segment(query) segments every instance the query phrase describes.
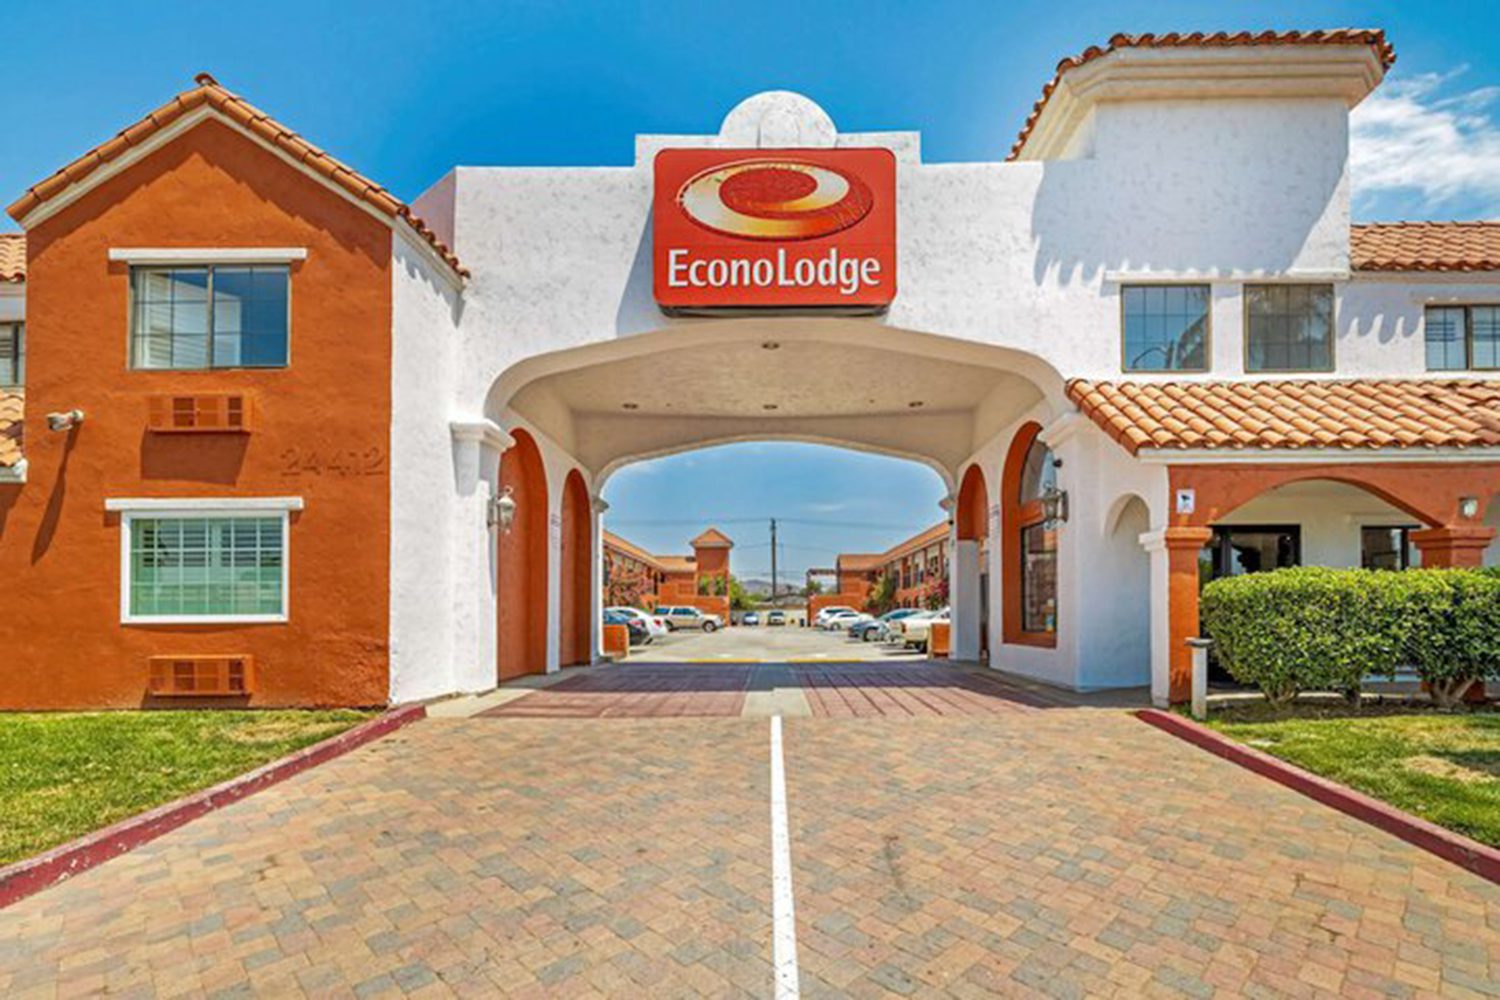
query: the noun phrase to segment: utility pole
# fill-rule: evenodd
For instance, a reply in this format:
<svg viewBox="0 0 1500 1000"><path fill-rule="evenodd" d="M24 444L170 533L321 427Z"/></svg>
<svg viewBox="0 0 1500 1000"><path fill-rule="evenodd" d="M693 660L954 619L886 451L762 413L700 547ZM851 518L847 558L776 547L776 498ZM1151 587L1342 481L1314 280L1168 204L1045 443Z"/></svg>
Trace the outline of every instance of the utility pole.
<svg viewBox="0 0 1500 1000"><path fill-rule="evenodd" d="M776 539L777 529L776 520L772 517L770 524L771 568L771 595L773 608L779 606L777 598L778 594L777 549Z"/></svg>

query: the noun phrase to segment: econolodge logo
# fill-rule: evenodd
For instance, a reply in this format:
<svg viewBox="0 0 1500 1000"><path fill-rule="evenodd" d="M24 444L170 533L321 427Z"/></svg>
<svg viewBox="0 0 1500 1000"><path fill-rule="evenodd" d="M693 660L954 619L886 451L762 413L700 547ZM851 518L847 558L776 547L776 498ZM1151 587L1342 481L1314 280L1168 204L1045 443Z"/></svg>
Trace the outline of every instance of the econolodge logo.
<svg viewBox="0 0 1500 1000"><path fill-rule="evenodd" d="M746 150L665 150L657 156L654 216L656 300L665 308L740 308L804 306L885 306L895 295L894 156L884 149Z"/></svg>

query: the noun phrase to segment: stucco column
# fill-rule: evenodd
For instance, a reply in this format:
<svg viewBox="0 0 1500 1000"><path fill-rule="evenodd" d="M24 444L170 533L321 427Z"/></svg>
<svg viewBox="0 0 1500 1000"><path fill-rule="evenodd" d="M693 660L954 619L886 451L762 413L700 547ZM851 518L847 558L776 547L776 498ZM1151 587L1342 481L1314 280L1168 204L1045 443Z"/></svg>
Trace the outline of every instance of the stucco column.
<svg viewBox="0 0 1500 1000"><path fill-rule="evenodd" d="M980 598L979 587L980 563L980 542L970 539L961 539L954 542L950 587L951 627L950 636L952 660L977 661L979 657Z"/></svg>
<svg viewBox="0 0 1500 1000"><path fill-rule="evenodd" d="M1496 528L1479 525L1448 525L1415 531L1410 534L1411 541L1421 553L1423 567L1482 567L1485 551L1495 536Z"/></svg>
<svg viewBox="0 0 1500 1000"><path fill-rule="evenodd" d="M591 527L590 536L592 548L591 562L590 635L591 662L598 663L602 661L603 645L602 614L605 603L604 587L605 583L604 570L603 516L610 506L601 496L591 496Z"/></svg>
<svg viewBox="0 0 1500 1000"><path fill-rule="evenodd" d="M497 671L498 526L489 524L491 502L498 490L500 461L503 453L515 440L493 421L481 420L450 423L458 509L452 537L453 555L452 601L454 629L454 690L481 690L496 686Z"/></svg>
<svg viewBox="0 0 1500 1000"><path fill-rule="evenodd" d="M1153 702L1162 706L1186 701L1191 696L1191 653L1185 640L1198 636L1199 627L1199 559L1202 548L1212 539L1212 530L1205 527L1177 526L1140 535L1140 542L1150 555L1151 673L1151 693Z"/></svg>

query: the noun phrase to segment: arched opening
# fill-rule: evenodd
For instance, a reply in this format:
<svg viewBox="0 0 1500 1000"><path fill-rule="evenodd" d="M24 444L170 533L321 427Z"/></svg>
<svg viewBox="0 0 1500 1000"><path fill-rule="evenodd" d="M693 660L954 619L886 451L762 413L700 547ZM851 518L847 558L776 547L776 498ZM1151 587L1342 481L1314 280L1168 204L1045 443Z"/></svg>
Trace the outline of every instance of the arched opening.
<svg viewBox="0 0 1500 1000"><path fill-rule="evenodd" d="M1042 498L1056 488L1056 463L1050 449L1039 438L1042 425L1029 421L1017 432L1008 451L1002 477L1003 630L1004 642L1043 647L1056 647L1058 623L1058 534L1056 525L1046 519Z"/></svg>
<svg viewBox="0 0 1500 1000"><path fill-rule="evenodd" d="M528 674L538 674L546 672L547 590L548 555L547 550L548 494L544 464L536 442L525 430L514 430L514 444L502 454L499 473L500 492L514 501L514 513L509 525L501 525L498 538L497 675L500 681Z"/></svg>
<svg viewBox="0 0 1500 1000"><path fill-rule="evenodd" d="M968 467L962 479L954 511L957 540L952 571L952 591L951 595L955 658L985 660L988 656L988 602L989 586L985 555L988 538L988 498L985 477L978 465Z"/></svg>
<svg viewBox="0 0 1500 1000"><path fill-rule="evenodd" d="M560 554L561 577L559 661L562 666L586 665L592 661L590 616L591 612L592 562L591 508L587 489L579 472L575 469L567 475L562 496Z"/></svg>
<svg viewBox="0 0 1500 1000"><path fill-rule="evenodd" d="M1099 563L1093 570L1110 581L1111 599L1098 609L1099 615L1080 625L1097 631L1098 641L1089 645L1097 653L1096 662L1090 663L1090 684L1102 687L1130 687L1147 685L1150 681L1150 556L1140 542L1141 536L1150 530L1149 507L1140 496L1129 494L1117 499L1106 516L1104 542Z"/></svg>

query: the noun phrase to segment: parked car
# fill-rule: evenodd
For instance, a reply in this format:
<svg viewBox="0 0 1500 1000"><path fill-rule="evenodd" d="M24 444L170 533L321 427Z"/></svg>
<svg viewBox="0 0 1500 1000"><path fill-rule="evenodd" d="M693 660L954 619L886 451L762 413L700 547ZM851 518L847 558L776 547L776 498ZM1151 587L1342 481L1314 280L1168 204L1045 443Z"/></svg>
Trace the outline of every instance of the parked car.
<svg viewBox="0 0 1500 1000"><path fill-rule="evenodd" d="M907 648L916 649L926 653L931 624L936 621L949 622L949 608L945 607L934 611L924 611L900 619L898 623L901 633L899 638Z"/></svg>
<svg viewBox="0 0 1500 1000"><path fill-rule="evenodd" d="M851 609L847 609L827 616L820 627L828 631L835 631L843 629L860 617L860 613Z"/></svg>
<svg viewBox="0 0 1500 1000"><path fill-rule="evenodd" d="M835 614L844 613L854 613L854 608L847 606L830 606L821 608L810 624L820 628L824 627L828 619Z"/></svg>
<svg viewBox="0 0 1500 1000"><path fill-rule="evenodd" d="M627 626L629 637L629 645L633 646L646 644L650 639L647 627L641 620L615 610L605 610L603 618L605 624L623 625Z"/></svg>
<svg viewBox="0 0 1500 1000"><path fill-rule="evenodd" d="M756 611L746 612L740 623L747 626L757 626L761 624L759 615Z"/></svg>
<svg viewBox="0 0 1500 1000"><path fill-rule="evenodd" d="M707 614L694 607L676 606L664 607L655 608L655 614L664 619L669 630L688 629L699 629L706 633L711 633L722 627L723 621L716 615Z"/></svg>
<svg viewBox="0 0 1500 1000"><path fill-rule="evenodd" d="M771 610L766 617L766 626L784 626L788 620L785 612L780 610Z"/></svg>
<svg viewBox="0 0 1500 1000"><path fill-rule="evenodd" d="M900 608L891 610L877 618L858 623L851 628L851 636L866 642L887 641L891 638L894 625L902 619L917 613L917 609Z"/></svg>
<svg viewBox="0 0 1500 1000"><path fill-rule="evenodd" d="M606 608L605 612L613 612L627 616L642 623L647 632L646 643L650 643L654 639L667 634L669 630L665 619L647 614L645 611L633 607L615 606Z"/></svg>
<svg viewBox="0 0 1500 1000"><path fill-rule="evenodd" d="M874 621L874 617L866 612L860 612L855 617L841 620L841 625L849 638L856 638L856 631L865 625Z"/></svg>

